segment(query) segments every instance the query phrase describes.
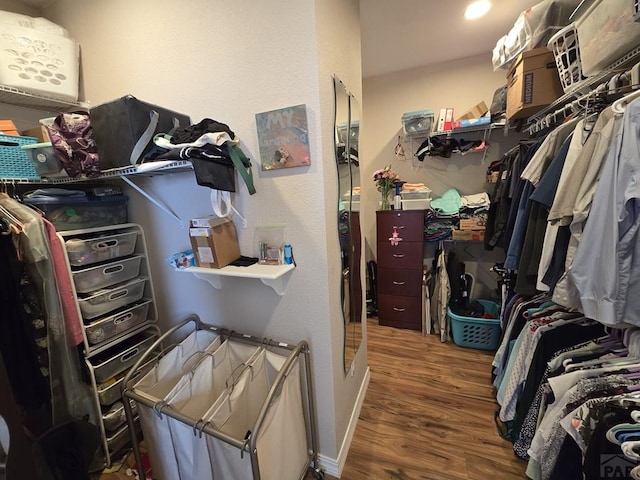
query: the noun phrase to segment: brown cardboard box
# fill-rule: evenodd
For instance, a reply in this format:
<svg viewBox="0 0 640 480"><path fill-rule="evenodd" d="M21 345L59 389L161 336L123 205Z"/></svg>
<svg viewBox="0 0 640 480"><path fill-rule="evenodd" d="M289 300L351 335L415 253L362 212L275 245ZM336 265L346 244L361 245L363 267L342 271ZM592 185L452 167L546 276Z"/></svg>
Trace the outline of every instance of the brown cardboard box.
<svg viewBox="0 0 640 480"><path fill-rule="evenodd" d="M489 110L485 102L481 100L481 102L477 104L468 111L461 116L456 119L456 121L475 119L479 118L485 115Z"/></svg>
<svg viewBox="0 0 640 480"><path fill-rule="evenodd" d="M524 52L518 56L507 75L507 119L525 118L534 114L560 97L564 93L560 82L553 53L545 47Z"/></svg>
<svg viewBox="0 0 640 480"><path fill-rule="evenodd" d="M478 231L466 230L452 230L452 240L457 241L483 241L484 239L485 231L483 230Z"/></svg>
<svg viewBox="0 0 640 480"><path fill-rule="evenodd" d="M459 224L459 230L486 230L486 224L484 218L472 217L474 218L470 218L460 219Z"/></svg>
<svg viewBox="0 0 640 480"><path fill-rule="evenodd" d="M47 129L43 126L39 126L31 129L23 130L22 133L23 136L28 136L38 138L39 142L37 143L45 143L51 141L49 137Z"/></svg>
<svg viewBox="0 0 640 480"><path fill-rule="evenodd" d="M208 217L210 218L191 219L189 230L191 245L195 255L197 265L201 267L216 268L223 268L240 257L240 250L235 227L229 218Z"/></svg>

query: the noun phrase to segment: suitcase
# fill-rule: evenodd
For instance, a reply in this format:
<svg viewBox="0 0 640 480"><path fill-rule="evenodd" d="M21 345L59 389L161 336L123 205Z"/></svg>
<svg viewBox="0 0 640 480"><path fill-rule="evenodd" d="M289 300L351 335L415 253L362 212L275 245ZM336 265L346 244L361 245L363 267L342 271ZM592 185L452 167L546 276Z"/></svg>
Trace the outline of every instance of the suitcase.
<svg viewBox="0 0 640 480"><path fill-rule="evenodd" d="M96 106L90 110L90 118L99 157L101 170L125 167L141 163L145 157L154 147L153 138L157 133L171 134L176 128L184 128L192 125L189 116L139 100L130 94L118 99Z"/></svg>

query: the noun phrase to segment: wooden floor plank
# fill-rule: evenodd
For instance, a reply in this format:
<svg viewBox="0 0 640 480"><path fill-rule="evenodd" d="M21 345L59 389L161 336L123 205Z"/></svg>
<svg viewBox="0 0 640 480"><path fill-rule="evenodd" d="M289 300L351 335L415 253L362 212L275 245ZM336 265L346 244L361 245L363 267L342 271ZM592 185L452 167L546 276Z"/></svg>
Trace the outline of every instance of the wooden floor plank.
<svg viewBox="0 0 640 480"><path fill-rule="evenodd" d="M494 353L459 347L452 343L442 344L437 336L423 336L418 332L379 326L376 319L368 319L368 347L371 378L353 440L341 478L345 480L513 480L524 478L525 463L515 457L509 443L498 436L493 420L493 414L496 407L491 379L491 364ZM132 478L125 476L124 467L120 473L102 475L99 480L123 480ZM327 475L327 480L335 480Z"/></svg>

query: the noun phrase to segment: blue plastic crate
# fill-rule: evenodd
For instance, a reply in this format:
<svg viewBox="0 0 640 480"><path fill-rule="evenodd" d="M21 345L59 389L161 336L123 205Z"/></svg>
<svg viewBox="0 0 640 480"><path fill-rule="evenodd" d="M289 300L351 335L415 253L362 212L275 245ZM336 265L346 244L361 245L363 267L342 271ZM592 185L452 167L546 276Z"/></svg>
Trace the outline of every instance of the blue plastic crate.
<svg viewBox="0 0 640 480"><path fill-rule="evenodd" d="M453 338L454 343L459 346L487 350L496 350L499 344L501 331L499 318L491 319L461 316L453 313L448 306L447 313L450 319ZM499 306L497 303L485 300L476 300L484 307L486 312L499 317Z"/></svg>
<svg viewBox="0 0 640 480"><path fill-rule="evenodd" d="M37 173L34 166L26 152L20 148L20 146L38 143L38 139L33 137L16 136L0 134L0 178L17 179L39 179L40 177Z"/></svg>

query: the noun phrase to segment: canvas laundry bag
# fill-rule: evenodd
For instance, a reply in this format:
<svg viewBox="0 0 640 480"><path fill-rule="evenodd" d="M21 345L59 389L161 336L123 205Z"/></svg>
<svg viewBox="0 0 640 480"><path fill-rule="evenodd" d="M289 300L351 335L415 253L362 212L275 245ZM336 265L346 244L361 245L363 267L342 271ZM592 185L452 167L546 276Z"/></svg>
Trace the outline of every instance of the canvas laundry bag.
<svg viewBox="0 0 640 480"><path fill-rule="evenodd" d="M138 394L154 402L165 401L189 379L183 376L189 372L202 356L217 349L221 343L220 337L215 333L205 330L196 330L162 357L155 366L134 385L133 390ZM138 403L138 413L154 475L157 479L174 479L179 480L177 462L170 437L169 427L165 416L159 415L151 408Z"/></svg>
<svg viewBox="0 0 640 480"><path fill-rule="evenodd" d="M195 420L203 419L207 411L227 388L233 384L234 372L240 369L245 365L251 365L262 349L258 347L248 345L237 342L225 341L213 354L203 357L191 376L172 397L167 400L173 409ZM192 426L167 416L167 420L170 430L170 440L173 445L173 451L178 464L178 476L174 478L204 480L226 478L232 479L236 477L225 477L215 476L212 470L205 437L198 433Z"/></svg>

